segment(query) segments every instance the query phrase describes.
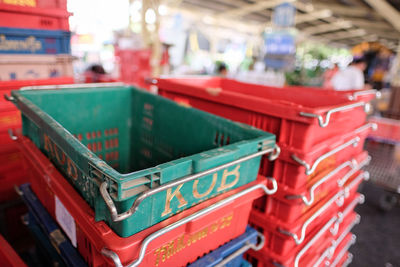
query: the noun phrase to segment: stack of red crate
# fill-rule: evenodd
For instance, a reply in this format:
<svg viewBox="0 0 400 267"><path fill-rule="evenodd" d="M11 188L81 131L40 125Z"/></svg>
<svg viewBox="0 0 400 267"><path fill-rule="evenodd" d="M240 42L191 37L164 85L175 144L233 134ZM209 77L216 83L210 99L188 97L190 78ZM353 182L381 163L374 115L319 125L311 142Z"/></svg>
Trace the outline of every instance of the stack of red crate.
<svg viewBox="0 0 400 267"><path fill-rule="evenodd" d="M12 46L6 46L1 52L1 58L3 59L1 63L0 92L1 96L0 105L0 178L2 185L0 192L0 202L4 202L17 197L13 187L20 184L26 180L26 171L23 169L21 161L22 156L8 134L8 130L18 131L21 127L21 119L20 112L11 102L7 101L3 98L4 94L10 95L10 91L26 86L73 83L73 77L66 77L48 78L51 74L45 78L39 75L37 80L26 80L23 78L29 76L19 76L20 72L13 70L18 68L26 70L23 61L29 62L28 58L34 58L34 64L38 64L37 69L41 68L40 60L47 57L54 57L59 55L49 55L59 53L58 49L64 53L69 50L69 37L65 40L65 46L67 50L61 50L62 44L58 44L56 39L50 38L50 35L46 35L47 32L69 32L69 25L68 21L70 14L67 10L66 0L24 0L20 1L6 0L0 0L0 24L1 32L5 31L7 32L3 37L3 41L6 45L9 38L17 38L10 41L24 41L24 38L29 38L35 42L38 50L21 51ZM45 49L47 45L58 51L52 51ZM37 36L31 35L29 31L40 34ZM32 74L28 77L36 77L39 72ZM36 69L34 65L30 62L30 68ZM9 70L4 74L2 70Z"/></svg>
<svg viewBox="0 0 400 267"><path fill-rule="evenodd" d="M21 154L17 147L11 138L9 131L14 132L19 132L21 127L21 116L19 110L11 102L6 100L3 96L6 95L10 95L11 90L16 90L26 86L30 86L54 84L62 84L73 83L73 77L64 77L62 78L56 78L40 80L4 81L0 83L0 152L0 180L2 184L0 191L0 202L4 202L17 197L16 193L14 189L14 185L19 185L27 180L26 170L23 167Z"/></svg>
<svg viewBox="0 0 400 267"><path fill-rule="evenodd" d="M360 169L369 162L370 158L363 148L363 144L370 130L377 125L366 122L366 111L375 95L375 91L351 91L339 92L308 88L275 88L220 78L197 77L187 78L170 78L157 79L159 94L174 100L186 106L191 106L274 133L281 150L279 158L275 162L263 161L261 174L274 177L278 182L278 192L274 196L261 198L256 201L250 219L250 224L263 233L267 243L262 250L249 252L247 258L255 266L311 266L329 261L336 264L346 261L348 244L355 241L350 232L351 227L359 221L359 216L353 212L355 205L364 199L357 192L358 185L369 175Z"/></svg>

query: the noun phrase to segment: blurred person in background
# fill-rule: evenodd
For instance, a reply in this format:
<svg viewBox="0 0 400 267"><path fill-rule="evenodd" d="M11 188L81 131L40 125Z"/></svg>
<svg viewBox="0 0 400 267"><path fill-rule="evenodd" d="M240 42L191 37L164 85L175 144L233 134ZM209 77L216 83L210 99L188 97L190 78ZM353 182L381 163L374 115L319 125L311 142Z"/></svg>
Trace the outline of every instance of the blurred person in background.
<svg viewBox="0 0 400 267"><path fill-rule="evenodd" d="M361 90L370 86L366 85L365 84L364 71L367 66L366 62L364 58L359 58L354 60L349 66L344 69L337 72L333 77L331 81L333 89L338 91L351 90Z"/></svg>
<svg viewBox="0 0 400 267"><path fill-rule="evenodd" d="M216 66L217 75L223 77L227 77L228 73L227 65L223 62L218 62L217 61Z"/></svg>
<svg viewBox="0 0 400 267"><path fill-rule="evenodd" d="M332 80L335 75L339 70L339 68L337 64L336 63L332 66L334 67L331 69L326 70L323 75L324 80L323 84L323 88L331 88L333 87L332 82Z"/></svg>
<svg viewBox="0 0 400 267"><path fill-rule="evenodd" d="M98 64L93 64L84 72L85 83L91 83L110 82L114 82L115 80L108 74L107 74L102 65Z"/></svg>

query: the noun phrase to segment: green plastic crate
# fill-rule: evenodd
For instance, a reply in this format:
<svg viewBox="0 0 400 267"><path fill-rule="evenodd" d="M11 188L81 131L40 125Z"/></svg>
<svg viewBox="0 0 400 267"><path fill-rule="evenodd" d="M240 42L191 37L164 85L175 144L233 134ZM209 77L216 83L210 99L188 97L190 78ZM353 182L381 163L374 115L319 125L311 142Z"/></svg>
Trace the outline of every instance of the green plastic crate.
<svg viewBox="0 0 400 267"><path fill-rule="evenodd" d="M23 134L27 136L49 157L94 209L96 221L105 220L117 234L123 237L132 235L204 200L255 180L257 175L262 154L276 153L275 136L246 125L227 120L195 109L181 106L169 100L132 87L108 85L110 87L80 88L73 87L60 90L24 90L12 92L13 100L22 113Z"/></svg>

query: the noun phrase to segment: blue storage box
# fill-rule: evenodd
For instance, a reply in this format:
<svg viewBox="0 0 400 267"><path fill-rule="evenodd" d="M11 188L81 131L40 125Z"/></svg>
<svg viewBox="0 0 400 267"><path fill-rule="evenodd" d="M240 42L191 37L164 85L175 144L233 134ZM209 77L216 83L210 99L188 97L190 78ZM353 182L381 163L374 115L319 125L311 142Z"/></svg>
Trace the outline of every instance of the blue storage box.
<svg viewBox="0 0 400 267"><path fill-rule="evenodd" d="M77 250L63 233L56 223L37 198L30 188L29 184L24 184L20 186L20 190L22 193L22 197L28 208L29 212L29 218L28 218L31 229L42 244L47 247L48 242L42 237L47 236L48 240L59 253L60 258L63 260L66 266L87 266ZM41 233L37 230L41 229Z"/></svg>
<svg viewBox="0 0 400 267"><path fill-rule="evenodd" d="M21 29L16 28L0 27L0 54L70 54L70 39L71 35L69 31L47 30Z"/></svg>

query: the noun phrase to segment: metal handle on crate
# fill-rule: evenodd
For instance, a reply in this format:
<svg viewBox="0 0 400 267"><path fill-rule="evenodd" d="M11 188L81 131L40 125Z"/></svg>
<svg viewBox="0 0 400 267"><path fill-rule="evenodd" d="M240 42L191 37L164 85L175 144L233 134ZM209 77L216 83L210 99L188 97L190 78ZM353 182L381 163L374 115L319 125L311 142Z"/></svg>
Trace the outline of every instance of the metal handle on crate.
<svg viewBox="0 0 400 267"><path fill-rule="evenodd" d="M344 168L349 167L352 169L349 173L353 173L353 170L358 166L356 161L357 160L353 159L342 164L321 179L314 183L309 190L309 198L306 197L308 196L302 195L286 195L285 198L290 199L294 199L301 198L301 199L305 205L309 206L310 205L315 201L314 197L315 197L314 193L317 188L328 180L335 175Z"/></svg>
<svg viewBox="0 0 400 267"><path fill-rule="evenodd" d="M190 215L155 232L146 237L143 241L141 245L138 259L127 266L132 267L138 266L144 258L148 245L154 240L159 237L177 228L210 212L219 208L234 200L239 198L251 192L259 189L263 190L265 194L269 194L270 190L266 186L261 184L257 184L238 193L220 201L204 209ZM118 267L123 267L120 260L119 256L113 251L112 251L107 248L103 248L101 252L104 256L111 258L114 263ZM267 177L274 183L275 179Z"/></svg>
<svg viewBox="0 0 400 267"><path fill-rule="evenodd" d="M375 95L377 99L381 98L381 92L380 92L376 90L372 89L373 90L364 90L353 93L353 95L349 96L349 100L356 100L358 96L368 95L370 94Z"/></svg>
<svg viewBox="0 0 400 267"><path fill-rule="evenodd" d="M12 102L16 101L14 100L16 99L12 96L10 96L6 94L2 95L4 96L5 100Z"/></svg>
<svg viewBox="0 0 400 267"><path fill-rule="evenodd" d="M306 175L309 175L313 173L319 164L320 163L327 158L348 147L354 145L352 146L357 146L360 141L360 137L356 137L350 140L345 143L340 145L334 149L322 155L318 158L315 161L311 167L308 163L303 160L302 160L294 154L292 154L292 159L298 163L306 168L306 172L305 170Z"/></svg>
<svg viewBox="0 0 400 267"><path fill-rule="evenodd" d="M348 256L347 260L343 263L342 267L346 267L352 263L353 258L353 254L351 253L349 253Z"/></svg>
<svg viewBox="0 0 400 267"><path fill-rule="evenodd" d="M258 237L260 241L258 241L260 242L256 245L252 243L246 243L244 246L228 256L219 263L214 266L215 267L223 267L234 259L247 251L247 250L252 249L256 251L257 251L264 247L265 242L265 238L264 235L258 232L257 233Z"/></svg>
<svg viewBox="0 0 400 267"><path fill-rule="evenodd" d="M11 140L15 141L19 139L18 138L16 135L15 136L12 129L8 129L8 134Z"/></svg>
<svg viewBox="0 0 400 267"><path fill-rule="evenodd" d="M354 169L348 173L340 179L337 182L339 187L343 187L343 186L347 181L354 173L370 163L371 159L370 155L369 157L368 155L367 158L363 161L358 164L357 168Z"/></svg>
<svg viewBox="0 0 400 267"><path fill-rule="evenodd" d="M354 179L351 183L336 194L319 209L311 216L305 221L301 228L300 234L300 238L296 233L289 232L289 231L278 228L278 231L281 233L289 236L292 237L296 244L297 245L301 244L304 241L305 237L305 233L308 226L311 223L320 215L332 204L335 202L340 206L343 204L344 200L348 195L349 194L349 190L353 187L362 179L368 179L369 177L369 173L367 172L363 172Z"/></svg>
<svg viewBox="0 0 400 267"><path fill-rule="evenodd" d="M21 87L20 90L39 90L58 89L72 89L76 88L77 89L98 88L105 87L120 86L124 86L128 85L122 82L111 82L109 83L94 83L74 84L54 85L33 86L29 86Z"/></svg>
<svg viewBox="0 0 400 267"><path fill-rule="evenodd" d="M353 234L351 238L351 241L340 251L338 255L332 263L333 264L328 265L331 267L335 267L340 261L346 253L351 246L355 243L357 238L356 235ZM352 254L349 254L349 258L348 259L342 266L346 266L351 263L352 259ZM347 264L346 262L350 259L350 260ZM327 263L329 264L329 262Z"/></svg>
<svg viewBox="0 0 400 267"><path fill-rule="evenodd" d="M360 216L357 214L356 218L348 227L336 240L332 241L332 245L325 250L319 258L314 265L315 266L320 266L320 265L326 257L328 259L325 261L325 265L328 266L334 266L332 265L331 265L330 261L337 247L345 238L351 231L352 228L360 222ZM356 240L352 238L352 240L348 243L345 248L345 252L355 241Z"/></svg>
<svg viewBox="0 0 400 267"><path fill-rule="evenodd" d="M292 237L296 244L297 245L301 244L304 241L305 237L305 233L308 226L311 223L321 214L332 204L342 198L344 198L345 193L344 189L336 194L328 201L318 210L311 216L305 221L301 228L300 235L300 237L295 233L279 228L278 229L279 232L288 236Z"/></svg>
<svg viewBox="0 0 400 267"><path fill-rule="evenodd" d="M296 256L294 262L294 267L299 267L299 262L301 258L316 241L327 231L337 219L337 218L338 217L334 216L316 233L313 237L299 252Z"/></svg>
<svg viewBox="0 0 400 267"><path fill-rule="evenodd" d="M358 102L352 104L339 107L331 109L328 111L326 113L325 122L323 116L321 115L312 113L302 112L298 113L302 116L307 117L317 118L320 127L324 128L328 126L330 121L330 118L333 113L345 111L358 107L362 107L366 108L367 106L367 104L363 102Z"/></svg>
<svg viewBox="0 0 400 267"><path fill-rule="evenodd" d="M277 145L273 148L269 149L260 151L256 153L246 156L225 164L207 170L196 174L186 176L182 178L172 181L160 186L146 191L140 194L136 199L130 209L123 213L119 214L115 205L112 199L107 190L108 184L106 181L101 184L100 188L100 192L111 214L112 219L114 222L123 220L129 217L135 213L138 209L139 205L147 198L158 193L193 180L200 178L231 166L251 159L265 154L272 153L269 157L270 159L274 159L280 154L280 149ZM277 190L277 184L275 180L273 180L273 188L267 190L267 194L274 194Z"/></svg>

